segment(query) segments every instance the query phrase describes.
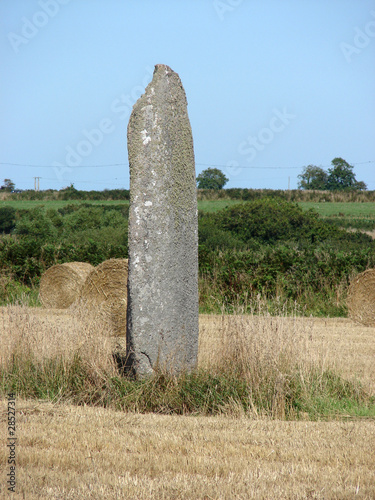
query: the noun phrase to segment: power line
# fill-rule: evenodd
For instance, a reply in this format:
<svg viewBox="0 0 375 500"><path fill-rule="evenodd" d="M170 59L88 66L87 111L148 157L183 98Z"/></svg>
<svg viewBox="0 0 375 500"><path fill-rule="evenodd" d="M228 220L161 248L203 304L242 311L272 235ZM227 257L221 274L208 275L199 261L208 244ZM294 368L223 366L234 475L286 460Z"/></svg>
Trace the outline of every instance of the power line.
<svg viewBox="0 0 375 500"><path fill-rule="evenodd" d="M34 168L57 168L60 166L56 165L44 165L28 164L14 163L4 162L0 162L0 165L18 166ZM115 166L126 166L129 164L125 163L113 163L113 164L91 165L86 165L70 167L75 169L80 168L101 168ZM69 165L61 165L64 167L69 167Z"/></svg>
<svg viewBox="0 0 375 500"><path fill-rule="evenodd" d="M203 166L211 167L230 168L251 169L280 169L278 170L284 169L282 170L289 169L299 169L304 167L276 167L268 166L270 167L251 166L231 165L210 164L196 163L196 165Z"/></svg>
<svg viewBox="0 0 375 500"><path fill-rule="evenodd" d="M106 180L100 181L83 180L71 179L67 179L63 178L63 183L68 183L68 182L80 184L82 183L91 184L95 184L102 185L106 184L111 185L116 185L120 186L122 184L114 184L113 180L114 181L121 181L121 178L119 179L116 178L112 180L104 181ZM45 180L56 182L61 182L57 179L43 177L44 181ZM128 179L124 178L122 178L126 181Z"/></svg>
<svg viewBox="0 0 375 500"><path fill-rule="evenodd" d="M233 165L212 164L200 163L196 162L196 165L203 166L212 167L229 168L252 169L276 169L280 170L295 169L301 169L305 166L293 166L289 167L273 166L255 166ZM22 167L39 168L59 168L55 165L47 165L27 164L4 162L0 162L0 165L18 166ZM104 168L122 166L128 166L128 163L109 163L111 164L91 165L85 165L70 167L75 169L80 168ZM369 161L352 163L352 166L360 165L364 164L375 163L375 160ZM330 167L330 165L324 165L320 167ZM65 167L69 167L69 165L62 165Z"/></svg>
<svg viewBox="0 0 375 500"><path fill-rule="evenodd" d="M232 165L210 164L200 163L196 163L196 165L203 166L211 167L230 168L253 169L277 169L281 170L292 169L301 169L305 167L305 166L292 167L288 167L266 166L252 166ZM358 165L371 163L375 163L375 159L371 161L353 163L350 165L354 166ZM332 166L330 165L324 165L320 167L325 168Z"/></svg>

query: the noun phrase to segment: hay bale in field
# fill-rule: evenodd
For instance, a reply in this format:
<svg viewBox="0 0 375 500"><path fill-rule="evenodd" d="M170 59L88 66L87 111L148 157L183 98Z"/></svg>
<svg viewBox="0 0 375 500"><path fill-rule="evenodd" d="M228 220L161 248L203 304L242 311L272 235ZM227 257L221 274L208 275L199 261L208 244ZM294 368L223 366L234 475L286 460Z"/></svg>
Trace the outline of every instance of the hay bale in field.
<svg viewBox="0 0 375 500"><path fill-rule="evenodd" d="M348 290L347 305L350 318L354 321L367 326L375 326L375 269L369 269L359 274L352 280Z"/></svg>
<svg viewBox="0 0 375 500"><path fill-rule="evenodd" d="M49 308L54 308L63 309L67 308L76 300L87 277L94 268L91 264L80 262L71 262L53 266L46 271L41 277L40 284L39 298L44 307Z"/></svg>
<svg viewBox="0 0 375 500"><path fill-rule="evenodd" d="M108 326L108 336L126 336L126 330L127 289L128 265L128 259L110 259L102 263L91 271L81 289L78 301L82 305L87 309L87 313L92 317L100 317L104 319Z"/></svg>

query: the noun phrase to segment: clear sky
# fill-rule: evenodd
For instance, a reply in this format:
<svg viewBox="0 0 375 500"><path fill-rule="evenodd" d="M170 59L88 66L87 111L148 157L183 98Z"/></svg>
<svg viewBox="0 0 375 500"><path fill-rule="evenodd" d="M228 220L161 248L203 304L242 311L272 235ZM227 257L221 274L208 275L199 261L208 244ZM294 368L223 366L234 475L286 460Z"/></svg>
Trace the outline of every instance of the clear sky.
<svg viewBox="0 0 375 500"><path fill-rule="evenodd" d="M333 158L341 157L353 165L356 178L375 191L375 0L6 0L0 0L0 181L10 177L20 189L34 188L34 177L40 177L40 189L60 189L73 183L78 190L129 188L126 130L132 106L151 80L155 63L167 64L179 74L186 92L194 142L197 174L209 166L219 167L229 178L228 187L295 189L304 166L311 164L328 169Z"/></svg>

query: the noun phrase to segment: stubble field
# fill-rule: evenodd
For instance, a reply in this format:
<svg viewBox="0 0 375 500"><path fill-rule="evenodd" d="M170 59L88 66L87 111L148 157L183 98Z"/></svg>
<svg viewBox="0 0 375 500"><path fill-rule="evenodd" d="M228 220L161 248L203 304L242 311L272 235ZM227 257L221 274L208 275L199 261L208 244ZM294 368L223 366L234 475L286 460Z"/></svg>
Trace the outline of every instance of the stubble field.
<svg viewBox="0 0 375 500"><path fill-rule="evenodd" d="M12 498L97 499L125 498L136 499L164 499L301 498L328 499L375 498L375 422L371 419L342 418L325 421L294 421L266 418L255 411L245 414L241 408L231 410L233 414L211 417L127 413L105 408L72 405L57 398L53 403L40 400L17 400L17 493ZM236 341L239 332L265 339L262 356L266 358L287 341L293 349L297 345L302 356L317 362L323 367L332 367L348 379L359 379L371 393L375 393L375 328L357 325L346 319L326 319L259 316L200 316L199 366L210 366L222 352L222 347ZM83 348L97 370L108 369L106 353L111 349L112 339L105 336L105 329L98 336L98 325L87 325L87 318L74 315L69 311L46 310L16 306L1 307L1 363L6 363L17 342L30 347L40 359L58 353L66 357ZM6 402L3 398L1 405L1 462L0 497L6 497Z"/></svg>

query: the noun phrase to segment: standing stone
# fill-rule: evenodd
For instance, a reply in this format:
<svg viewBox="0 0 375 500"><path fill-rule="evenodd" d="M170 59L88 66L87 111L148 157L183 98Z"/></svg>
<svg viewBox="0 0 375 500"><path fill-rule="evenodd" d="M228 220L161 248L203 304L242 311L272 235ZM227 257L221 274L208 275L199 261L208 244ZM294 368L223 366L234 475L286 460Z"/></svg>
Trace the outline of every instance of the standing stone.
<svg viewBox="0 0 375 500"><path fill-rule="evenodd" d="M165 65L157 64L152 79L145 92L134 105L128 126L128 150L130 173L129 251L127 333L127 364L136 375L144 376L159 368L177 373L185 369L189 370L196 365L198 348L198 234L195 166L192 133L187 111L187 102L185 92L178 74Z"/></svg>

